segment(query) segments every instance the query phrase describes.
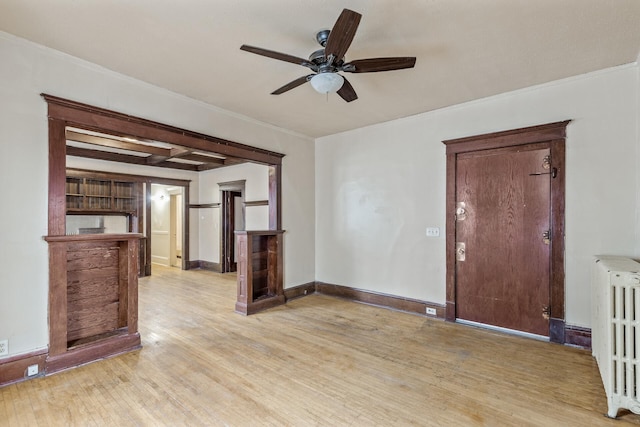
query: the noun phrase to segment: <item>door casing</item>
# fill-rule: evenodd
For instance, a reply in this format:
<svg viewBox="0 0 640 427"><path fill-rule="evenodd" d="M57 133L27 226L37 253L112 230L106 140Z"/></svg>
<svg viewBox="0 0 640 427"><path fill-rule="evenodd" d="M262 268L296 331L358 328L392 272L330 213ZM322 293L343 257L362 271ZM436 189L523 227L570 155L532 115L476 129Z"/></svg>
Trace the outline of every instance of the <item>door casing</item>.
<svg viewBox="0 0 640 427"><path fill-rule="evenodd" d="M544 142L549 143L552 162L551 167L555 176L551 181L551 222L550 226L552 239L551 246L550 273L550 311L549 338L551 342L565 343L565 277L564 273L565 185L565 148L566 128L570 121L564 121L542 125L442 141L446 146L446 293L446 321L456 321L456 261L455 257L456 237L455 213L456 207L456 172L457 156L463 153Z"/></svg>

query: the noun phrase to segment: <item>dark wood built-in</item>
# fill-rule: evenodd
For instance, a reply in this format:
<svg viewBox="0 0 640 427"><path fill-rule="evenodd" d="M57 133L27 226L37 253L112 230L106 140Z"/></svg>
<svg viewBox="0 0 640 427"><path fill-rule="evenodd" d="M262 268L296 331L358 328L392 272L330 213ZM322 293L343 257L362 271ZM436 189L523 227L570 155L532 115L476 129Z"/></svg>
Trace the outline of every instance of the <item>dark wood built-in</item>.
<svg viewBox="0 0 640 427"><path fill-rule="evenodd" d="M49 141L48 234L45 238L49 244L49 348L45 369L49 373L103 358L115 354L140 348L140 337L137 331L137 305L138 247L141 236L137 234L114 235L94 234L66 236L67 195L83 200L74 202L77 210L87 208L86 193L82 194L79 182L67 184L66 156L71 155L152 166L183 168L197 171L249 161L270 167L269 184L269 198L270 228L277 230L281 224L281 154L133 116L49 95L42 94L48 105ZM116 254L104 246L108 242L108 247L118 247L117 302L113 301L114 281L113 275L102 284L108 290L96 293L100 314L84 316L84 311L90 297L81 303L77 291L70 291L69 277L77 274L68 260L69 254L79 249ZM171 146L171 150L158 152L157 148L147 148L143 145L123 147L125 137L141 141L161 141ZM87 268L82 280L97 281L104 272L102 267L94 269ZM146 157L108 152L118 144L126 150L135 148ZM275 262L282 287L282 251L278 250ZM184 221L187 228L189 199L187 190L184 195L185 204ZM123 210L128 202L117 202L111 194L109 211L120 204ZM181 157L202 164L185 166L175 161ZM84 147L67 145L67 138L79 140ZM101 211L107 211L107 202L95 202ZM188 258L183 252L183 268L188 268ZM150 198L150 185L146 185L145 198ZM90 133L100 133L97 138L89 137ZM146 240L145 255L151 247ZM146 182L163 183L153 178ZM116 136L112 141L104 135ZM89 193L89 197L102 195ZM87 189L85 180L81 185Z"/></svg>
<svg viewBox="0 0 640 427"><path fill-rule="evenodd" d="M188 209L195 205L189 205L189 194L190 180L96 171L81 169L67 168L66 173L66 182L67 214L72 215L79 214L102 215L125 215L129 217L129 232L138 232L151 229L151 205L148 201L145 205L144 200L150 201L151 184L158 184L182 187L184 203L183 216L182 269L189 269L189 220ZM140 239L139 244L140 248L139 267L141 277L151 275L151 234Z"/></svg>
<svg viewBox="0 0 640 427"><path fill-rule="evenodd" d="M137 183L119 180L102 179L90 177L72 176L74 172L69 172L66 178L66 194L67 214L72 214L76 213L81 214L87 213L92 214L96 213L103 214L113 213L138 216L139 208Z"/></svg>
<svg viewBox="0 0 640 427"><path fill-rule="evenodd" d="M269 230L267 231L237 231L238 267L237 277L238 285L238 292L235 310L240 313L246 315L252 314L265 309L279 305L284 304L285 300L283 289L283 266L282 262L283 240L283 230Z"/></svg>
<svg viewBox="0 0 640 427"><path fill-rule="evenodd" d="M137 315L138 239L142 236L133 233L123 234L95 234L46 237L50 248L50 300L49 304L50 332L49 354L47 360L47 372L51 372L110 355L132 350L140 347L140 338L137 328Z"/></svg>

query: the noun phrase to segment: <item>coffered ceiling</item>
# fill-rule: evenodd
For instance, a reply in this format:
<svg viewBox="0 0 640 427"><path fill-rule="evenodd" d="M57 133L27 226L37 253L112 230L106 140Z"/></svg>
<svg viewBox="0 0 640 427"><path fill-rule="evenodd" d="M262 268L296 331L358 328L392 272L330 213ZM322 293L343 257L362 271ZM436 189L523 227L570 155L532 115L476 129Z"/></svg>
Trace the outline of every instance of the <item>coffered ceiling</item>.
<svg viewBox="0 0 640 427"><path fill-rule="evenodd" d="M226 155L206 151L194 150L184 146L171 145L165 142L146 140L100 133L86 130L67 127L66 132L66 155L131 164L193 171L198 172L244 163L246 160Z"/></svg>
<svg viewBox="0 0 640 427"><path fill-rule="evenodd" d="M407 116L550 81L636 61L640 47L640 0L321 0L181 0L0 0L0 30L101 65L107 68L233 112L313 138ZM304 58L320 47L313 38L319 29L332 27L343 8L353 9L363 15L346 60L392 56L417 56L416 68L379 73L348 74L359 99L346 104L339 96L317 94L308 83L280 95L270 95L272 91L310 71L304 67L239 50L244 43Z"/></svg>

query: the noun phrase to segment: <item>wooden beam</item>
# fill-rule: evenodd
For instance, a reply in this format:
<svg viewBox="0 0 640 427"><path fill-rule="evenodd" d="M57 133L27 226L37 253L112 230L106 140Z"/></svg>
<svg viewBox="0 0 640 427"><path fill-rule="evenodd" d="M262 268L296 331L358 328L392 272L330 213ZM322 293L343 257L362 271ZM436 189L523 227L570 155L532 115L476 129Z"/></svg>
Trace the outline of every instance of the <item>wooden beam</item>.
<svg viewBox="0 0 640 427"><path fill-rule="evenodd" d="M173 158L182 158L187 155L191 153L191 150L181 147L174 148L168 149L166 154L160 155L154 155L147 157L147 164L158 164Z"/></svg>
<svg viewBox="0 0 640 427"><path fill-rule="evenodd" d="M180 156L181 159L206 163L221 165L225 165L225 159L208 156L197 154L191 153Z"/></svg>
<svg viewBox="0 0 640 427"><path fill-rule="evenodd" d="M166 148L152 146L128 142L99 136L89 135L67 130L66 133L66 139L68 140L100 146L144 153L159 156L171 157L171 150Z"/></svg>
<svg viewBox="0 0 640 427"><path fill-rule="evenodd" d="M235 165L245 163L249 162L248 161L244 159L235 157L226 157L224 161L224 165L227 166Z"/></svg>
<svg viewBox="0 0 640 427"><path fill-rule="evenodd" d="M218 168L225 166L223 165L212 163L204 163L196 166L198 171L203 171L210 170Z"/></svg>
<svg viewBox="0 0 640 427"><path fill-rule="evenodd" d="M184 170L197 171L197 165L165 161L155 164L148 164L145 157L106 152L102 151L86 149L68 146L66 147L67 155L81 157L110 161L118 162L141 165L160 167L178 169Z"/></svg>
<svg viewBox="0 0 640 427"><path fill-rule="evenodd" d="M253 162L268 165L281 164L283 155L278 153L183 129L125 114L45 94L41 94L48 104L48 113L50 118L54 118L64 121L69 126L84 128L89 127L108 133L129 134L138 138L166 142L172 145L184 146L196 151L215 152L223 155L243 158Z"/></svg>

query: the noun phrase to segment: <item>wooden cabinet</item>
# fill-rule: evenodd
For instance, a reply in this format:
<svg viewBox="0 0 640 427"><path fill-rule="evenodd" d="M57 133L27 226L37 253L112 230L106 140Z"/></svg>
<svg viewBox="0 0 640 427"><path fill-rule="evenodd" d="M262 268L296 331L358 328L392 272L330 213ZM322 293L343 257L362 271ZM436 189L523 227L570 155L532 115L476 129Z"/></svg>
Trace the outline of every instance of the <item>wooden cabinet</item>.
<svg viewBox="0 0 640 427"><path fill-rule="evenodd" d="M109 356L140 348L141 342L138 330L138 241L142 236L134 233L57 236L48 236L44 238L49 244L49 266L50 270L49 299L49 352L47 360L47 372L54 372Z"/></svg>
<svg viewBox="0 0 640 427"><path fill-rule="evenodd" d="M269 230L267 231L236 231L238 262L237 274L238 288L237 301L235 307L236 312L246 315L252 314L265 309L284 304L285 300L283 288L283 267L282 262L283 230Z"/></svg>
<svg viewBox="0 0 640 427"><path fill-rule="evenodd" d="M76 176L66 176L66 197L67 213L106 213L137 214L138 210L138 183L119 180L97 178Z"/></svg>

